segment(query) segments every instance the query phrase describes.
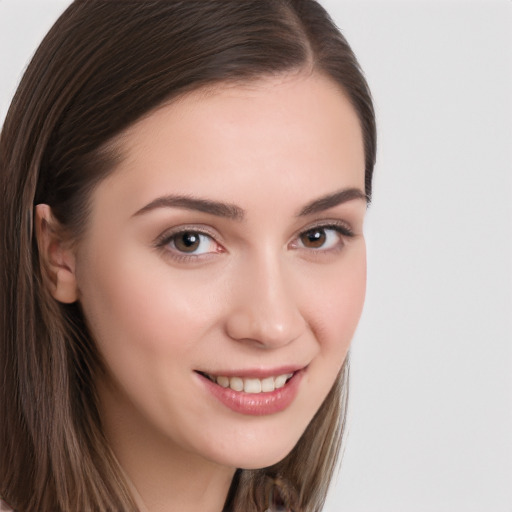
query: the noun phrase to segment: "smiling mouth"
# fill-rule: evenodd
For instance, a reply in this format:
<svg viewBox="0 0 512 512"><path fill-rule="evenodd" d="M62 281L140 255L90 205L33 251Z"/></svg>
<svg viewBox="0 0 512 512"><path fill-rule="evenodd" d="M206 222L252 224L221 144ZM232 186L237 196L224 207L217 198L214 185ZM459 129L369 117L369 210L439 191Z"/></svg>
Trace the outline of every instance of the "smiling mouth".
<svg viewBox="0 0 512 512"><path fill-rule="evenodd" d="M229 388L234 391L249 393L254 394L272 392L285 386L288 381L292 378L295 372L272 376L261 379L257 378L246 378L234 376L233 377L221 376L216 376L202 372L198 372L212 382L224 388Z"/></svg>

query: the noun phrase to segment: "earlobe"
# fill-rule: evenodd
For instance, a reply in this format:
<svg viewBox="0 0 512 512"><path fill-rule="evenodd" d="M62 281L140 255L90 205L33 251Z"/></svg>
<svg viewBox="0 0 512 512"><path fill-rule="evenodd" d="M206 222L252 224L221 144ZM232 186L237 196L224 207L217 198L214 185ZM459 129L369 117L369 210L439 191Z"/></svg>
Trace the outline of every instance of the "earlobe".
<svg viewBox="0 0 512 512"><path fill-rule="evenodd" d="M70 245L63 237L57 221L53 217L50 206L44 204L40 204L35 207L35 229L40 258L41 268L44 281L47 285L53 297L58 301L64 303L73 303L78 299L77 286L75 272L75 257Z"/></svg>

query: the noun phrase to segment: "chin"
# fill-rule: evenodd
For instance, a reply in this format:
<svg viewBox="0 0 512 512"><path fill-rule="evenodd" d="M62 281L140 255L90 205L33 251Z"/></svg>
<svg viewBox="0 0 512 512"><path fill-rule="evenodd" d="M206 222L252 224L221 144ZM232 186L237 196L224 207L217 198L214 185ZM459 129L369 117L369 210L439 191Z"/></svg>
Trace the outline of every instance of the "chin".
<svg viewBox="0 0 512 512"><path fill-rule="evenodd" d="M287 437L285 440L281 437L280 439L273 439L272 441L255 439L251 442L241 443L233 443L230 448L220 455L220 461L218 457L214 457L220 463L227 466L250 470L259 469L275 465L284 459L293 449L297 443L300 437L296 438Z"/></svg>

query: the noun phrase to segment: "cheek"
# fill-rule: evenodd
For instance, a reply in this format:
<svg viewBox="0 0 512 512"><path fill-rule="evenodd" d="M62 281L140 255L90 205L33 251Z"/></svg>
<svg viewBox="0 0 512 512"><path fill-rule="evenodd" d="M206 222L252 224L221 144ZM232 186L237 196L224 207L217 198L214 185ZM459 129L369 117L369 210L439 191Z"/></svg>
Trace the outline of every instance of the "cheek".
<svg viewBox="0 0 512 512"><path fill-rule="evenodd" d="M343 357L346 353L360 318L365 298L366 284L366 254L364 242L362 242L341 262L338 271L327 271L315 296L315 310L311 313L316 319L313 324L316 331L318 341L324 351L335 352Z"/></svg>
<svg viewBox="0 0 512 512"><path fill-rule="evenodd" d="M141 365L144 361L158 364L162 355L185 353L192 348L192 341L202 336L207 327L207 319L212 319L214 303L210 300L211 294L207 292L211 282L195 283L172 274L166 264L156 262L154 257L148 257L134 253L122 258L106 255L98 262L91 261L84 270L80 285L82 305L93 335L106 362L113 361L119 367ZM197 311L203 312L198 316Z"/></svg>
<svg viewBox="0 0 512 512"><path fill-rule="evenodd" d="M203 344L218 315L216 308L220 302L211 300L211 288L216 284L189 273L183 278L183 273L173 272L167 264L159 262L153 257L138 256L135 250L132 254L125 252L123 258L103 254L102 262L85 272L82 281L83 294L82 301L85 314L106 369L106 380L99 381L115 391L116 412L122 417L128 412L138 418L140 413L162 431L176 433L180 427L180 421L170 421L176 414L176 409L196 418L199 409L192 398L183 405L182 394L190 395L190 374L197 364ZM100 392L105 405L112 408L112 398L103 385ZM116 417L114 412L107 417Z"/></svg>

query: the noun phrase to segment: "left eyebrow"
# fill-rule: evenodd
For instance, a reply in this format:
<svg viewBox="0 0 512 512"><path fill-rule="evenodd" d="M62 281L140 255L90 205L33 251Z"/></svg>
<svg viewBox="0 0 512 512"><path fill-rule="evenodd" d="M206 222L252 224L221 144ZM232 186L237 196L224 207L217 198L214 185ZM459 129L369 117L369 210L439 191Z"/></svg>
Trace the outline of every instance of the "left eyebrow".
<svg viewBox="0 0 512 512"><path fill-rule="evenodd" d="M298 215L299 217L313 214L321 212L339 205L352 200L362 200L369 204L369 198L363 191L357 188L347 188L331 194L329 194L314 200L301 209Z"/></svg>

